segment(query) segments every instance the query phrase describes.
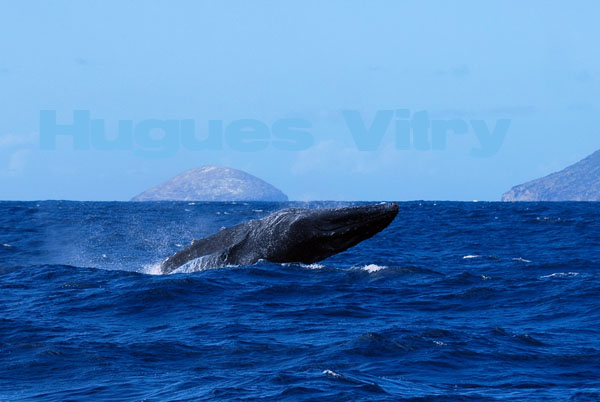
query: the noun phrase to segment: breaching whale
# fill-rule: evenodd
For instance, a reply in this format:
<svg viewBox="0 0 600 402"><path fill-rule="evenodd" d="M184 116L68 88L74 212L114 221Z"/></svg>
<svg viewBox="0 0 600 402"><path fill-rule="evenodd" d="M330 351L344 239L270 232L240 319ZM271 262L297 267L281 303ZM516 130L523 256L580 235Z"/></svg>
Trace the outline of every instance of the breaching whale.
<svg viewBox="0 0 600 402"><path fill-rule="evenodd" d="M280 210L264 218L253 220L228 228L201 240L194 240L189 246L163 261L160 266L161 273L168 274L180 268L184 271L191 271L235 265L251 265L261 259L275 263L294 262L310 264L324 259L349 248L385 229L394 219L398 212L398 203L382 203L372 205L347 207L328 209L302 209L294 208Z"/></svg>

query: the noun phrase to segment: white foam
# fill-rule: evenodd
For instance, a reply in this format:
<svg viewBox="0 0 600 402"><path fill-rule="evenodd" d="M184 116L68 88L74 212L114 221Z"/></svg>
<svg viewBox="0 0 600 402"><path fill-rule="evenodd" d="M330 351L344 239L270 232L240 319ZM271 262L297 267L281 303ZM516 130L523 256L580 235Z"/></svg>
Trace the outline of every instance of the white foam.
<svg viewBox="0 0 600 402"><path fill-rule="evenodd" d="M188 273L206 270L210 269L212 260L213 260L212 255L206 255L208 256L203 256L189 261L175 269L170 273Z"/></svg>
<svg viewBox="0 0 600 402"><path fill-rule="evenodd" d="M325 265L323 264L313 263L311 264L302 264L300 265L304 268L311 269L320 269L325 268Z"/></svg>
<svg viewBox="0 0 600 402"><path fill-rule="evenodd" d="M161 275L163 274L160 268L161 264L162 263L157 263L153 264L145 265L140 272L145 274L152 275Z"/></svg>
<svg viewBox="0 0 600 402"><path fill-rule="evenodd" d="M388 268L385 266L381 266L374 264L370 264L365 266L361 268L370 273L377 272L383 269L384 269Z"/></svg>
<svg viewBox="0 0 600 402"><path fill-rule="evenodd" d="M7 243L3 243L5 244L3 244L1 245L7 248L9 248L13 247L13 246Z"/></svg>
<svg viewBox="0 0 600 402"><path fill-rule="evenodd" d="M168 274L190 273L209 270L215 269L228 268L232 268L239 267L239 265L230 264L222 265L222 262L220 260L220 253L215 253L213 254L205 255L194 259L187 262Z"/></svg>
<svg viewBox="0 0 600 402"><path fill-rule="evenodd" d="M461 257L464 259L471 259L478 258L481 256L479 255L468 255Z"/></svg>
<svg viewBox="0 0 600 402"><path fill-rule="evenodd" d="M336 378L342 378L342 375L339 374L331 370L325 369L327 370L323 370L322 374Z"/></svg>
<svg viewBox="0 0 600 402"><path fill-rule="evenodd" d="M555 273L547 275L541 276L540 279L552 278L556 278L573 277L577 276L580 274L577 272L571 272L563 273L565 272L561 272L559 273Z"/></svg>
<svg viewBox="0 0 600 402"><path fill-rule="evenodd" d="M481 278L484 280L491 280L492 278L488 276L484 275L481 275Z"/></svg>
<svg viewBox="0 0 600 402"><path fill-rule="evenodd" d="M526 263L531 263L532 261L519 257L515 258L512 258L513 261L525 262Z"/></svg>

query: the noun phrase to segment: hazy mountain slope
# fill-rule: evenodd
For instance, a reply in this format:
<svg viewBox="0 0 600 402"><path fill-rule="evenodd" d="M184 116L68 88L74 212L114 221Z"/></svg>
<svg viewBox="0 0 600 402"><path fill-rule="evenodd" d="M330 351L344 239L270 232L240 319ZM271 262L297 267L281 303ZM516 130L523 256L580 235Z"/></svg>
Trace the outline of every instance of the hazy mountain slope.
<svg viewBox="0 0 600 402"><path fill-rule="evenodd" d="M502 195L502 201L600 201L600 149L582 160L558 172L553 173L549 175L514 187L510 190Z"/></svg>
<svg viewBox="0 0 600 402"><path fill-rule="evenodd" d="M288 201L287 196L275 187L256 177L240 170L218 166L201 166L184 172L134 197L130 201L152 201L169 200L192 201Z"/></svg>

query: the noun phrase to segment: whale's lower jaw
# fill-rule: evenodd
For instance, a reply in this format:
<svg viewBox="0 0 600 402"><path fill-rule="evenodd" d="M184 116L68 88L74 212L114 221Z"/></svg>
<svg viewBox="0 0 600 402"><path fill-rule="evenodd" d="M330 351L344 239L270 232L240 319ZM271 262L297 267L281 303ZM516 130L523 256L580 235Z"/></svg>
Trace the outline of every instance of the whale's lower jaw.
<svg viewBox="0 0 600 402"><path fill-rule="evenodd" d="M383 230L393 221L398 212L398 205L394 203L329 209L308 210L304 209L291 209L278 211L260 220L253 220L221 231L207 238L195 241L191 245L165 260L161 265L161 272L166 274L176 272L190 272L234 265L251 265L262 259L276 263L297 262L309 264L317 262L348 249Z"/></svg>

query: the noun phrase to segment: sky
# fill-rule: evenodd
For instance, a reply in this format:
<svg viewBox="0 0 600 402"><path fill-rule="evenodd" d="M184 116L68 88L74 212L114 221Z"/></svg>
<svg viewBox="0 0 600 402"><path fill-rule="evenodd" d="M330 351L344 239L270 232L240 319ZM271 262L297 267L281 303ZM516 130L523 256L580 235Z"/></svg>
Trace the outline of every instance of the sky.
<svg viewBox="0 0 600 402"><path fill-rule="evenodd" d="M247 171L280 188L293 200L497 200L511 187L564 168L600 148L600 52L598 47L600 4L596 1L300 1L55 1L0 1L0 200L125 200L187 169L203 165L223 165ZM77 129L78 146L73 133L76 116L84 117ZM196 148L184 140L184 133L195 136ZM199 142L212 133L211 147ZM121 139L116 146L105 141Z"/></svg>

